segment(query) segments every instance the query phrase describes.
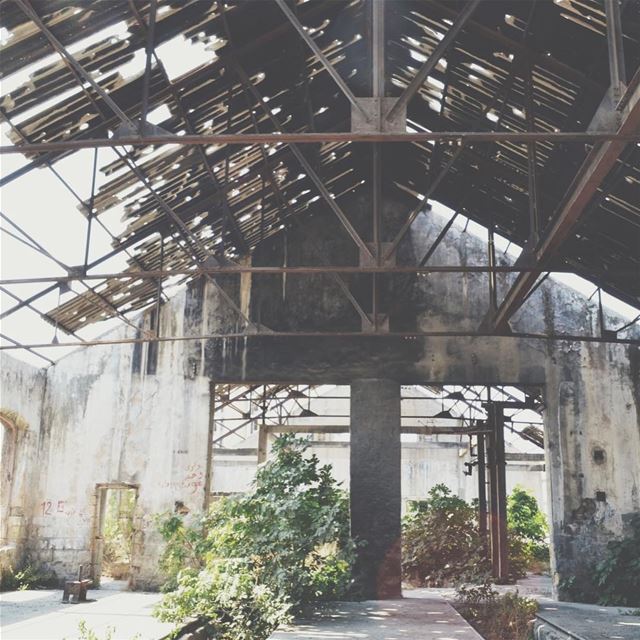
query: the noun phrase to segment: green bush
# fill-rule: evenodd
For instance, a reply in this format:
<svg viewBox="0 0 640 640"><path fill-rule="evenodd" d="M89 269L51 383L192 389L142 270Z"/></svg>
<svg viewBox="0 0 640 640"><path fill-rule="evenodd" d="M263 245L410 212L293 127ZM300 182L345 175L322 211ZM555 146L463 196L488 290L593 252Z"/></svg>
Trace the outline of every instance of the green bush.
<svg viewBox="0 0 640 640"><path fill-rule="evenodd" d="M403 573L406 580L415 585L437 587L450 585L458 582L482 579L489 574L490 568L484 553L484 548L478 525L478 505L476 500L471 504L452 494L450 489L444 484L438 484L430 490L427 499L411 503L409 512L403 522ZM508 543L511 581L525 576L531 569L545 569L548 561L547 524L534 496L519 486L508 497L507 508Z"/></svg>
<svg viewBox="0 0 640 640"><path fill-rule="evenodd" d="M481 585L468 587L463 585L457 588L456 608L486 640L528 640L531 636L532 624L539 605L535 600L520 596L517 591L500 595L486 579Z"/></svg>
<svg viewBox="0 0 640 640"><path fill-rule="evenodd" d="M179 577L177 589L166 595L158 612L158 617L161 621L172 622L180 622L195 617L205 621L205 628L209 637L223 640L255 640L259 638L267 638L281 624L289 619L290 604L264 584L260 584L248 564L229 560L221 560L209 564L207 568L197 573L186 572Z"/></svg>
<svg viewBox="0 0 640 640"><path fill-rule="evenodd" d="M57 588L60 582L56 575L51 571L44 570L31 564L26 564L23 569L18 570L8 569L2 572L0 583L0 591L26 590L37 589Z"/></svg>
<svg viewBox="0 0 640 640"><path fill-rule="evenodd" d="M598 604L636 607L640 606L640 514L636 514L630 523L630 535L619 540L614 540L608 543L604 558L594 566L593 579L598 592Z"/></svg>
<svg viewBox="0 0 640 640"><path fill-rule="evenodd" d="M131 490L111 490L109 494L105 517L103 534L104 538L104 544L102 558L104 574L112 574L114 565L123 564L130 564L132 555L134 531L133 520L133 515L135 507L135 492Z"/></svg>
<svg viewBox="0 0 640 640"><path fill-rule="evenodd" d="M197 615L214 627L219 639L242 638L243 625L247 625L247 636L257 640L265 637L292 612L299 611L305 604L343 598L351 585L351 572L355 556L355 545L349 536L349 513L347 496L332 477L330 466L320 466L317 456L307 456L308 442L291 435L278 437L273 446L273 458L259 469L252 491L243 496L224 499L214 504L208 514L187 519L173 515L161 517L160 530L167 543L160 565L168 577L167 588L172 591L165 598L157 614L165 620L181 623L190 615Z"/></svg>
<svg viewBox="0 0 640 640"><path fill-rule="evenodd" d="M451 490L445 484L438 484L431 489L426 500L413 502L403 522L403 573L406 580L418 586L428 586L435 587L446 586L460 580L471 579L485 574L488 569L487 563L483 556L483 547L477 524L477 512L475 508L460 498L451 494Z"/></svg>
<svg viewBox="0 0 640 640"><path fill-rule="evenodd" d="M114 640L115 628L111 626L107 627L105 631L105 635L101 637L96 634L87 624L85 620L81 620L78 625L78 631L79 635L77 640ZM130 640L142 640L142 636L138 633Z"/></svg>
<svg viewBox="0 0 640 640"><path fill-rule="evenodd" d="M545 570L549 560L549 546L547 541L548 527L544 514L540 511L535 495L517 485L507 499L507 520L510 552L511 572L515 578L522 577L530 570L536 568Z"/></svg>

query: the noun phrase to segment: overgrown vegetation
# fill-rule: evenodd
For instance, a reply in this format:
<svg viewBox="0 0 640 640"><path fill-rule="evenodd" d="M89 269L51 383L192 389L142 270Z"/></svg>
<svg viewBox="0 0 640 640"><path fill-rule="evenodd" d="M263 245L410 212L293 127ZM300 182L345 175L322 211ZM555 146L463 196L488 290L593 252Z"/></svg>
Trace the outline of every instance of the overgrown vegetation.
<svg viewBox="0 0 640 640"><path fill-rule="evenodd" d="M468 587L463 585L457 588L456 608L486 640L528 640L531 636L532 625L539 605L535 600L521 596L516 592L508 592L500 596L489 581L484 581L481 585Z"/></svg>
<svg viewBox="0 0 640 640"><path fill-rule="evenodd" d="M259 469L251 492L243 496L224 499L214 504L208 514L187 518L177 515L166 515L160 519L160 530L167 544L160 564L168 579L165 589L169 591L157 611L160 620L181 623L194 615L206 623L209 634L219 640L258 640L268 637L272 631L307 604L343 598L351 585L351 571L355 555L355 545L349 536L349 513L347 496L332 477L330 466L320 466L316 456L307 454L308 442L291 435L284 435L275 440L272 459Z"/></svg>
<svg viewBox="0 0 640 640"><path fill-rule="evenodd" d="M78 640L114 640L115 628L111 626L106 628L104 636L100 636L88 626L85 620L81 620L78 625L78 634L79 632ZM142 637L139 633L131 638L131 640L142 640Z"/></svg>
<svg viewBox="0 0 640 640"><path fill-rule="evenodd" d="M510 566L512 575L516 578L523 577L529 571L540 573L548 570L549 560L549 546L547 541L548 525L544 516L540 510L535 496L521 487L516 486L508 497L507 502L507 519L509 542Z"/></svg>
<svg viewBox="0 0 640 640"><path fill-rule="evenodd" d="M429 491L427 499L413 502L403 522L403 571L405 580L417 586L439 587L448 585L457 580L471 580L483 576L489 569L483 557L482 541L478 529L476 509L461 498L454 496L446 485L438 484Z"/></svg>
<svg viewBox="0 0 640 640"><path fill-rule="evenodd" d="M117 579L122 579L129 573L133 546L133 537L134 533L133 518L136 497L135 490L128 489L109 490L103 530L104 542L102 561L102 573Z"/></svg>
<svg viewBox="0 0 640 640"><path fill-rule="evenodd" d="M59 581L55 573L39 568L32 564L26 563L22 569L16 570L10 568L3 570L0 579L0 591L7 591L56 588L59 586Z"/></svg>
<svg viewBox="0 0 640 640"><path fill-rule="evenodd" d="M607 606L619 606L640 607L640 514L635 514L629 523L629 534L621 539L613 540L608 543L605 553L601 560L592 564L591 570L584 575L580 581L573 578L563 582L561 587L572 599L583 602L593 602Z"/></svg>
<svg viewBox="0 0 640 640"><path fill-rule="evenodd" d="M438 484L430 490L426 500L414 502L403 522L403 571L405 580L417 586L441 587L464 582L480 581L489 575L489 567L485 555L478 525L478 502L471 504L452 494L450 489L444 484ZM516 580L532 570L539 571L546 569L548 561L547 524L534 496L520 487L516 487L508 499L509 554L511 579Z"/></svg>

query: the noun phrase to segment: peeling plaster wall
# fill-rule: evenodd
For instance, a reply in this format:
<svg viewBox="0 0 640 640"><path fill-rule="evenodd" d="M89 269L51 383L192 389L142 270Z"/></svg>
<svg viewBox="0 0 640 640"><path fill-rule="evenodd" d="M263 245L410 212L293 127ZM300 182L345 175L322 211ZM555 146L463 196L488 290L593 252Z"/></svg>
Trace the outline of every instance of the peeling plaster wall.
<svg viewBox="0 0 640 640"><path fill-rule="evenodd" d="M625 525L633 514L640 512L640 417L638 398L640 387L640 375L637 367L638 349L629 348L626 352L620 348L585 344L553 354L547 369L547 394L548 407L546 415L547 466L551 471L550 493L553 524L556 576L559 580L575 577L577 586L588 577L590 561L599 559L612 535L619 536L625 534Z"/></svg>
<svg viewBox="0 0 640 640"><path fill-rule="evenodd" d="M367 377L394 378L404 384L544 384L547 457L557 580L584 573L610 537L622 534L629 514L640 511L640 358L634 346L505 337L269 337L254 336L159 343L156 365L148 345L119 345L79 350L50 368L45 376L39 372L44 402L29 398L27 404L42 408L30 511L32 518L29 552L65 576L76 573L78 564L91 562L96 484L125 481L139 486L137 555L134 576L136 586L153 586L158 580L156 565L160 542L149 516L172 507L178 499L194 510L202 505L208 419L208 380L340 384ZM330 277L313 276L314 286L305 277L262 276L252 282L228 275L215 281L251 316L274 330L359 330L360 319ZM436 274L423 278L409 277L411 300L392 319L392 329L476 329L488 306L488 287L486 274ZM162 306L162 334L179 336L242 331L243 324L212 283L200 280ZM577 333L590 331L597 325L597 309L576 292L547 281L513 319L517 330L531 332L552 328ZM353 262L353 244L328 216L317 216L299 230L274 239L258 250L253 264L275 264L282 259L286 241L288 264L319 264L318 248L337 262ZM454 227L431 259L433 264L485 264L485 247L480 240ZM399 251L399 262L419 259L444 223L430 214L420 215ZM381 278L381 302L388 304L407 277ZM351 289L366 300L367 278L352 276ZM109 337L136 337L135 330L124 326ZM604 460L594 460L594 447L604 450ZM502 290L511 276L500 276Z"/></svg>
<svg viewBox="0 0 640 640"><path fill-rule="evenodd" d="M5 424L0 425L2 432L2 489L0 519L0 565L4 570L8 565L17 566L23 561L24 543L29 533L28 528L32 485L37 468L37 444L41 421L42 403L46 382L45 372L1 353L0 358L0 376L2 393L0 403L3 413L9 416L8 422L14 424L13 429ZM15 413L17 420L11 419Z"/></svg>
<svg viewBox="0 0 640 640"><path fill-rule="evenodd" d="M105 483L130 483L139 488L135 522L136 532L132 576L133 585L140 588L157 586L159 582L157 564L161 542L152 519L154 514L173 509L176 501L181 501L191 510L202 508L209 412L209 380L201 375L201 364L196 351L186 352L183 343L162 345L154 375L148 373L151 355L147 346L125 345L77 351L64 358L47 372L47 386L42 409L42 424L37 447L37 479L30 493L32 521L28 549L30 556L63 576L75 575L80 564L88 565L91 561L92 542L96 534L96 486ZM197 290L181 292L161 313L164 330L179 335L192 330L191 323L205 315L218 326L224 326L227 311L217 307L210 297L201 296ZM132 330L121 328L109 337L132 337Z"/></svg>

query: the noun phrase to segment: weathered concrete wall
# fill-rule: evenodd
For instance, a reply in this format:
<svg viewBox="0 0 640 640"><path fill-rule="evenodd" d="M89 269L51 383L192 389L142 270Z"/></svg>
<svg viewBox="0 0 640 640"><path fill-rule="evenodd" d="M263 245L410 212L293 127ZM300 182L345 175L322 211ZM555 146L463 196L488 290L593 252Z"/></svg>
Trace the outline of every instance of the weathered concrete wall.
<svg viewBox="0 0 640 640"><path fill-rule="evenodd" d="M148 347L125 345L80 350L49 369L39 430L31 505L33 527L29 546L34 555L64 573L75 573L78 563L90 561L95 484L125 481L139 486L139 557L135 560L138 585L151 584L157 578L155 564L159 542L148 515L171 508L177 499L194 509L201 506L208 410L208 380L350 384L356 378L390 378L404 384L544 384L547 469L550 477L557 578L566 578L583 571L609 537L622 534L626 515L640 510L640 366L637 346L497 337L282 337L257 335L246 337L160 343L156 365ZM266 326L274 330L359 330L360 320L330 277L261 276L250 285L245 277L241 293L239 278L218 279L228 292ZM488 287L485 275L434 274L427 277L381 277L381 304L390 310L408 279L410 296L391 319L392 330L476 329L488 306ZM162 308L162 333L181 336L242 331L242 323L212 285L198 282ZM588 334L598 321L595 307L575 292L547 281L515 317L516 329L529 332L552 329ZM329 216L315 216L299 231L288 231L288 265L320 263L317 247L330 257L353 265L356 256L350 241ZM454 227L432 258L433 264L485 264L484 243ZM399 261L409 262L422 255L443 225L440 219L426 213L417 219L408 240L400 246ZM255 264L274 264L283 258L283 237L260 248ZM351 276L352 288L366 306L370 284L365 277ZM113 336L135 337L134 330L122 327Z"/></svg>
<svg viewBox="0 0 640 640"><path fill-rule="evenodd" d="M470 461L467 444L449 436L433 436L423 441L403 442L401 448L401 483L403 513L407 509L409 501L424 499L430 489L439 483L444 483L458 496L469 502L478 497L477 476L464 476L464 463ZM227 493L238 493L248 490L255 475L257 467L257 455L234 455L230 450L223 455L217 454L214 458L212 487L214 492ZM546 474L543 463L512 462L507 463L506 476L507 494L516 486L520 486L533 493L544 514L549 515ZM313 440L309 451L318 457L320 464L330 464L333 470L332 475L345 489L349 489L350 477L350 449L348 441L321 441ZM256 438L244 442L242 447L257 447Z"/></svg>
<svg viewBox="0 0 640 640"><path fill-rule="evenodd" d="M3 352L0 356L0 375L2 394L0 401L2 468L0 523L0 569L19 564L24 560L24 542L29 534L28 527L31 502L31 488L37 467L37 445L41 419L42 404L46 381L45 372L7 356Z"/></svg>

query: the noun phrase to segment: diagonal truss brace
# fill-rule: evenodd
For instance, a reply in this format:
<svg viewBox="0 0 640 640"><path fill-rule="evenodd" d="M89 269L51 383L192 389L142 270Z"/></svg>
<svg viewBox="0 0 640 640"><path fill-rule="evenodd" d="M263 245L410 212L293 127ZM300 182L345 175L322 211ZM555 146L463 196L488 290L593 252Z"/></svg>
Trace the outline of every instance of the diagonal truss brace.
<svg viewBox="0 0 640 640"><path fill-rule="evenodd" d="M488 316L482 324L493 331L507 331L509 320L522 304L547 264L556 254L559 248L571 234L604 180L615 165L626 145L623 140L613 140L594 147L588 155L564 198L558 213L536 246L522 253L515 265L520 266L525 264L532 269L520 273L507 293L495 314ZM635 90L624 112L619 134L638 134L640 130L640 85Z"/></svg>
<svg viewBox="0 0 640 640"><path fill-rule="evenodd" d="M364 118L368 120L369 116L349 87L331 63L318 46L313 38L309 35L292 10L290 9L285 0L275 0L278 6L320 62L352 105L359 110Z"/></svg>

